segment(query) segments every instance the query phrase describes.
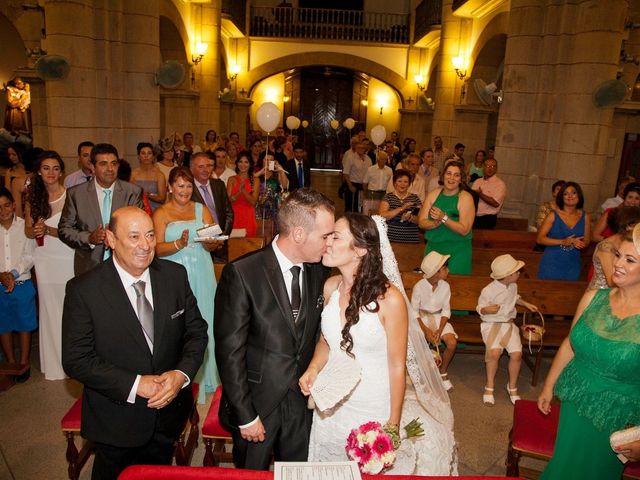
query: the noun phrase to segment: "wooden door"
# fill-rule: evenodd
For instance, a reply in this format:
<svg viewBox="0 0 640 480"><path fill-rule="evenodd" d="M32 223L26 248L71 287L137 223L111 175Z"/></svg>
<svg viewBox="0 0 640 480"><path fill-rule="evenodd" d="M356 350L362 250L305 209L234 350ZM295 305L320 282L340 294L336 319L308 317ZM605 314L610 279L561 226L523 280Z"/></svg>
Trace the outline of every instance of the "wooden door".
<svg viewBox="0 0 640 480"><path fill-rule="evenodd" d="M310 124L304 133L305 146L313 168L334 169L341 169L340 159L346 140L348 149L348 135L342 123L346 118L354 117L352 113L353 77L353 72L334 69L311 68L301 70L301 91L300 100L302 119L308 119ZM341 124L337 131L330 127L330 122L335 119Z"/></svg>

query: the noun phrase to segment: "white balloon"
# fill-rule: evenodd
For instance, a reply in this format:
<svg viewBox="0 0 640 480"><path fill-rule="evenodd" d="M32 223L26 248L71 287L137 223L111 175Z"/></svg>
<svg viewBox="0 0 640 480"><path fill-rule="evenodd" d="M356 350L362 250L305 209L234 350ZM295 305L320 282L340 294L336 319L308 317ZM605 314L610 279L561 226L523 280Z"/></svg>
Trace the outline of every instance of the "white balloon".
<svg viewBox="0 0 640 480"><path fill-rule="evenodd" d="M309 126L309 122L307 120L303 120L301 124L303 128L307 128Z"/></svg>
<svg viewBox="0 0 640 480"><path fill-rule="evenodd" d="M298 128L300 125L300 119L295 116L288 116L286 120L286 125L290 130L294 130Z"/></svg>
<svg viewBox="0 0 640 480"><path fill-rule="evenodd" d="M343 124L346 128L350 130L354 128L355 124L355 120L352 118L347 118L344 122Z"/></svg>
<svg viewBox="0 0 640 480"><path fill-rule="evenodd" d="M384 126L380 125L376 125L371 129L370 136L375 145L379 146L385 141L386 137L386 130Z"/></svg>
<svg viewBox="0 0 640 480"><path fill-rule="evenodd" d="M339 127L339 121L335 119L334 119L330 121L330 126L335 130L337 130Z"/></svg>
<svg viewBox="0 0 640 480"><path fill-rule="evenodd" d="M266 102L259 107L256 112L256 117L258 124L265 132L269 133L275 130L280 123L281 115L280 111L276 105L270 102Z"/></svg>

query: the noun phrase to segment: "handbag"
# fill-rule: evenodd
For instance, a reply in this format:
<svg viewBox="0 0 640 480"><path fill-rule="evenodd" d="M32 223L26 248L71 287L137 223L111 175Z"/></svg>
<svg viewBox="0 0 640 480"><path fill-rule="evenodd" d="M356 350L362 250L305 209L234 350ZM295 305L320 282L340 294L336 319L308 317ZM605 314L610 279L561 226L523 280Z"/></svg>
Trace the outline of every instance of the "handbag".
<svg viewBox="0 0 640 480"><path fill-rule="evenodd" d="M520 327L521 334L526 343L528 341L529 348L529 352L533 354L531 346L531 342L539 342L538 352L543 348L543 336L545 332L544 323L544 316L539 312L532 312L524 311L523 316L522 324ZM526 323L528 315L532 315L536 314L540 317L541 324Z"/></svg>
<svg viewBox="0 0 640 480"><path fill-rule="evenodd" d="M615 432L611 434L610 439L610 444L613 450L617 453L616 449L621 446L633 442L640 441L640 425ZM621 453L618 453L618 457L624 464L628 461L627 457Z"/></svg>

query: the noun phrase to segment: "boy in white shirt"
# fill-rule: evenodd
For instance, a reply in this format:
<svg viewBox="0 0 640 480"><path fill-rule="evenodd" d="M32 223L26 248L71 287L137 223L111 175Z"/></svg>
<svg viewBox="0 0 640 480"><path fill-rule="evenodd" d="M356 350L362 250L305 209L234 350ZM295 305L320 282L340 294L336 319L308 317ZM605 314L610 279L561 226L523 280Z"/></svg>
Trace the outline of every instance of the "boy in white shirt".
<svg viewBox="0 0 640 480"><path fill-rule="evenodd" d="M495 258L491 265L493 281L483 289L478 300L477 311L481 318L481 334L486 347L485 359L487 379L483 399L485 405L494 405L494 383L499 361L502 351L506 349L510 356L508 368L509 374L509 381L506 388L513 405L520 398L517 392L517 382L522 360L522 346L519 330L513 322L517 314L516 305L523 306L533 312L538 310L536 306L523 300L517 293L517 282L521 271L525 264L521 261L516 261L509 253Z"/></svg>
<svg viewBox="0 0 640 480"><path fill-rule="evenodd" d="M30 372L29 362L31 341L31 332L37 328L35 290L31 280L30 271L33 265L33 256L35 248L35 241L25 236L24 227L25 223L23 219L15 215L15 201L9 190L4 187L0 187L0 342L6 362L19 365L18 370L23 372L14 379L19 382L24 382L29 378ZM20 354L17 359L14 352L13 331L18 333L20 349Z"/></svg>
<svg viewBox="0 0 640 480"><path fill-rule="evenodd" d="M423 260L420 268L423 273L423 279L416 283L413 289L411 300L412 307L419 316L419 324L427 340L434 345L439 345L442 339L446 345L439 368L443 383L447 391L454 387L448 378L447 369L455 353L458 337L448 320L451 316L450 305L451 290L449 285L446 281L448 274L448 260L451 255L443 255L433 250Z"/></svg>

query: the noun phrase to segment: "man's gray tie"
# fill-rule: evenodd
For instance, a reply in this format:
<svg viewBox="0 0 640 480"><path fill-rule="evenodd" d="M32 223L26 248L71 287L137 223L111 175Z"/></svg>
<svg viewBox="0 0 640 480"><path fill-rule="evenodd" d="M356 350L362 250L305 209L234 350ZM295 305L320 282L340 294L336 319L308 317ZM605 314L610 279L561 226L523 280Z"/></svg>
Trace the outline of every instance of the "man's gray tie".
<svg viewBox="0 0 640 480"><path fill-rule="evenodd" d="M200 188L203 194L203 198L212 216L214 223L219 224L217 216L214 202L208 190L207 186L201 184Z"/></svg>
<svg viewBox="0 0 640 480"><path fill-rule="evenodd" d="M296 322L299 313L301 302L301 294L300 287L299 278L301 267L293 265L290 269L292 274L291 289L291 304L294 320Z"/></svg>
<svg viewBox="0 0 640 480"><path fill-rule="evenodd" d="M153 309L145 294L145 290L146 282L139 280L133 284L137 297L137 307L138 317L143 329L150 340L152 345L154 341L154 332Z"/></svg>

